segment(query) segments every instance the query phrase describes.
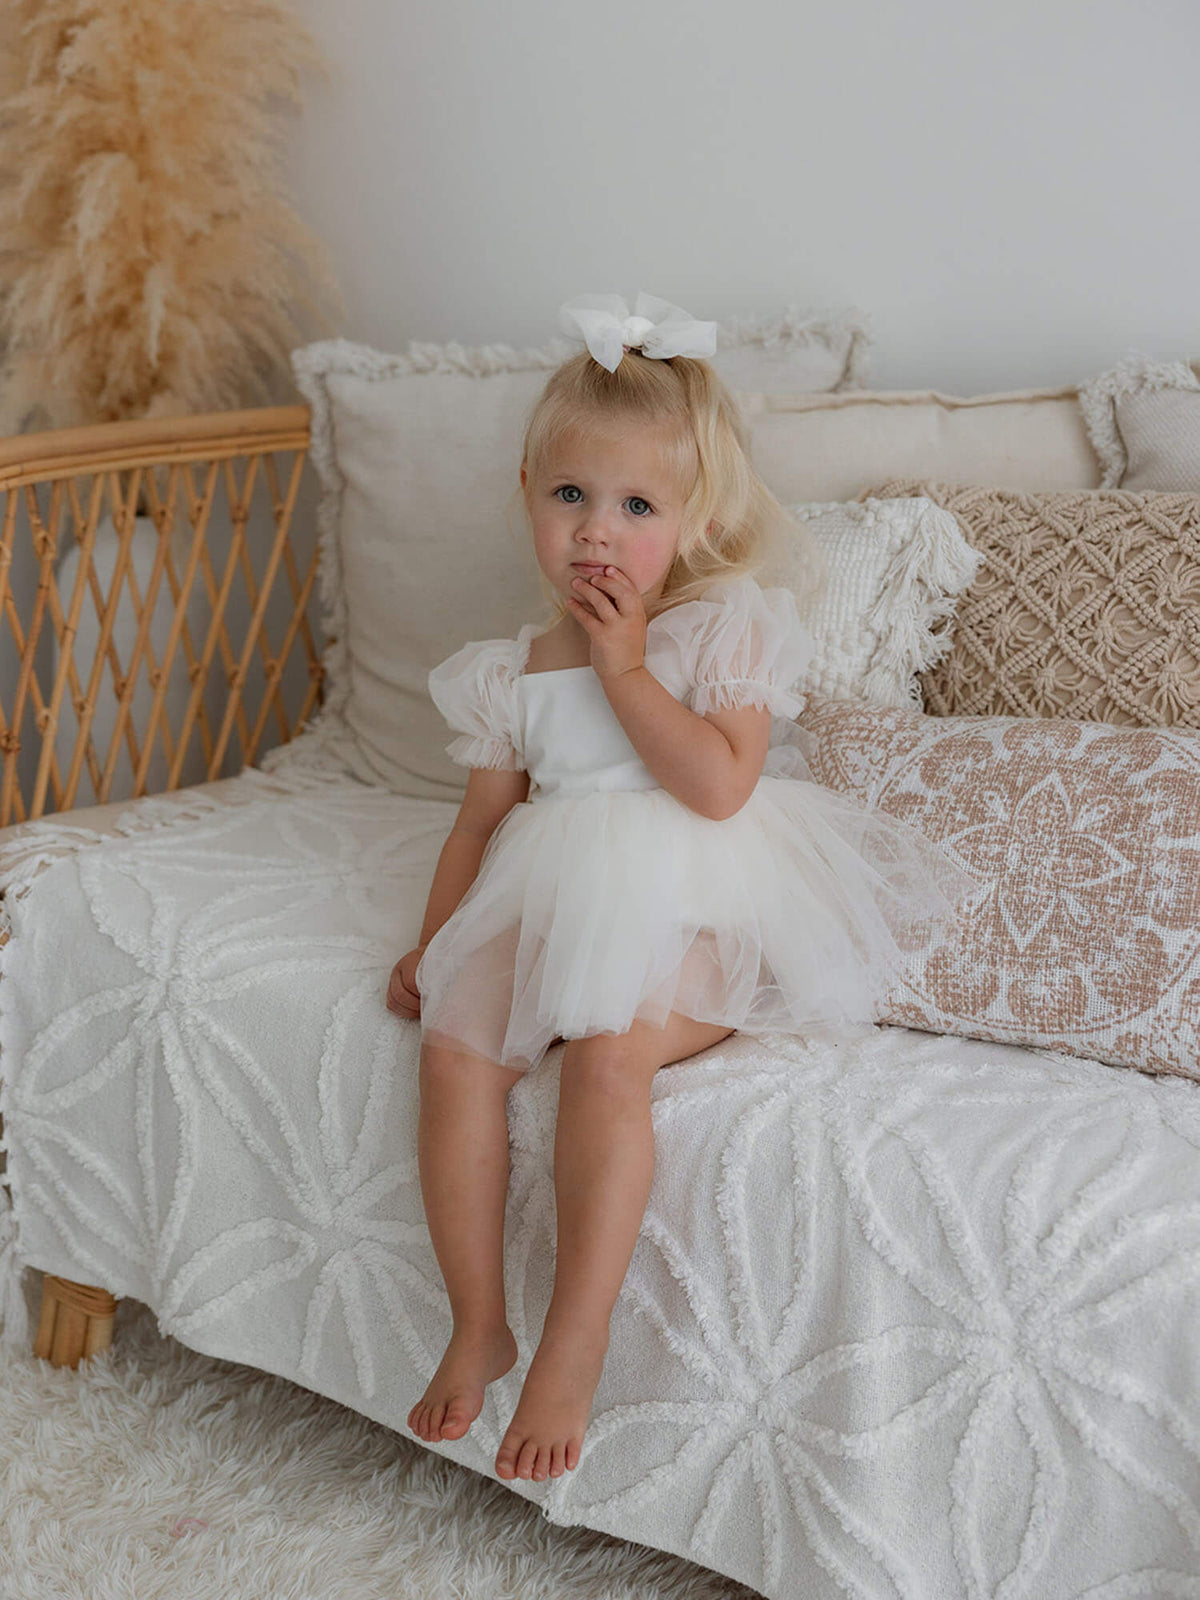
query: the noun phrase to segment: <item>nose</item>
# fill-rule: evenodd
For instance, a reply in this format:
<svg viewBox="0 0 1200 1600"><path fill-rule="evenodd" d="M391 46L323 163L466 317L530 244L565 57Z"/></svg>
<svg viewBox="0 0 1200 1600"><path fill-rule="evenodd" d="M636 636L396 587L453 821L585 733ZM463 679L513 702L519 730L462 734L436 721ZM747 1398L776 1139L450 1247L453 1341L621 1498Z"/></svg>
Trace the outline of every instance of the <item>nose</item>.
<svg viewBox="0 0 1200 1600"><path fill-rule="evenodd" d="M607 546L609 541L603 516L599 513L591 513L577 530L576 540L582 551L580 559L590 559L594 557L594 552Z"/></svg>

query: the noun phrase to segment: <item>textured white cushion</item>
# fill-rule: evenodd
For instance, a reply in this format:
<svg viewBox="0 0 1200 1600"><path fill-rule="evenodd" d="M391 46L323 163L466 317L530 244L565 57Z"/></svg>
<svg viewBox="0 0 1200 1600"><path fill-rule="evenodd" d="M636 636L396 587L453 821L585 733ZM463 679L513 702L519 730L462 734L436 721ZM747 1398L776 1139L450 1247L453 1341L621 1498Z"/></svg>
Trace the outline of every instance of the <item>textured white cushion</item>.
<svg viewBox="0 0 1200 1600"><path fill-rule="evenodd" d="M657 1074L652 1088L656 1170L578 1468L554 1480L508 1483L558 1525L581 1524L676 1553L741 1580L771 1599L1186 1596L1195 1567L1200 1326L1193 1303L1200 1252L1200 1097L1195 1086L1045 1052L891 1028L865 1028L838 1041L735 1037ZM246 801L141 833L83 842L3 897L13 935L0 956L0 1046L12 1213L0 1192L0 1288L9 1339L29 1336L16 1313L22 1262L147 1302L165 1330L195 1350L286 1376L401 1431L450 1334L450 1311L425 1224L416 1157L419 1023L387 1013L382 996L390 963L416 932L452 807L342 780L276 795L237 779ZM489 1477L538 1339L553 1277L553 1143L562 1045L509 1094L512 1173L505 1228L507 1305L520 1355L465 1438L428 1447Z"/></svg>
<svg viewBox="0 0 1200 1600"><path fill-rule="evenodd" d="M961 592L972 582L983 559L965 540L956 517L927 498L908 499L868 499L864 502L800 504L788 508L814 538L826 564L827 578L819 602L804 613L817 645L812 662L797 688L800 693L818 692L833 698L858 697L879 705L922 707L921 690L916 674L941 659L951 644L950 623ZM800 580L795 546L759 575L759 583L798 587Z"/></svg>
<svg viewBox="0 0 1200 1600"><path fill-rule="evenodd" d="M1080 406L1094 448L1102 466L1101 486L1135 490L1200 491L1200 363L1160 362L1135 354L1081 387Z"/></svg>
<svg viewBox="0 0 1200 1600"><path fill-rule="evenodd" d="M413 345L408 356L392 356L343 340L322 341L292 352L296 382L312 407L312 459L323 486L318 510L319 580L327 639L325 705L301 737L264 757L265 771L302 764L331 766L417 798L461 798L466 776L446 756L443 724L425 689L428 670L466 640L514 636L521 624L549 616L550 595L534 559L519 487L521 444L527 418L551 370L583 346L558 338L543 349ZM849 311L805 319L792 312L719 327L713 365L741 396L745 384L802 388L862 382L866 336L860 315Z"/></svg>

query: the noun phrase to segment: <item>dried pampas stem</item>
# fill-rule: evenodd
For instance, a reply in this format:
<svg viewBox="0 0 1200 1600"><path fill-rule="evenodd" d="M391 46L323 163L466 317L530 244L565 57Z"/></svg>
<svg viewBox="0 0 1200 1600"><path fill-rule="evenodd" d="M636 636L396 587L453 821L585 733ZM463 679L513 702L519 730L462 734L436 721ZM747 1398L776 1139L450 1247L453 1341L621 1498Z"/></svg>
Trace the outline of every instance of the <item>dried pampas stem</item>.
<svg viewBox="0 0 1200 1600"><path fill-rule="evenodd" d="M287 359L291 348L331 329L344 307L323 246L280 197L282 161L276 140L278 109L300 105L299 79L304 68L326 74L317 46L285 0L0 0L0 338L5 348L0 387L0 433L48 427L286 403L297 398ZM314 326L303 327L295 312L310 312Z"/></svg>

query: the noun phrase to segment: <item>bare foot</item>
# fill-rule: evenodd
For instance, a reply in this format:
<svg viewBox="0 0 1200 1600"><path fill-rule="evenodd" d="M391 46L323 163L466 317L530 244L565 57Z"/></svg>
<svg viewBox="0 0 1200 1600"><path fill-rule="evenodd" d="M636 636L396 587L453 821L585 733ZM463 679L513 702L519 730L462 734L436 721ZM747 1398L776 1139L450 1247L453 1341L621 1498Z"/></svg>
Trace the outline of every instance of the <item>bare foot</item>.
<svg viewBox="0 0 1200 1600"><path fill-rule="evenodd" d="M607 1349L607 1339L601 1343L577 1336L544 1334L530 1365L517 1407L497 1454L495 1469L500 1478L518 1477L539 1480L559 1476L577 1465L593 1397L600 1378Z"/></svg>
<svg viewBox="0 0 1200 1600"><path fill-rule="evenodd" d="M426 1442L463 1437L480 1412L487 1384L511 1369L517 1358L517 1343L506 1323L487 1335L462 1335L453 1333L441 1362L422 1397L410 1411L407 1421L413 1432Z"/></svg>

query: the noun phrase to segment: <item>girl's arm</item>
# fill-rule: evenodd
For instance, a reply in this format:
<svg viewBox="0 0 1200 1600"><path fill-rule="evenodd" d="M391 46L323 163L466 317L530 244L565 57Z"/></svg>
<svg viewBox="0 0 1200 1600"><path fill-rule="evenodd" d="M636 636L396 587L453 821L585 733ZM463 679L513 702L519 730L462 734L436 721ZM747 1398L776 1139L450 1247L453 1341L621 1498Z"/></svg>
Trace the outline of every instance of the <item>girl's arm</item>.
<svg viewBox="0 0 1200 1600"><path fill-rule="evenodd" d="M600 679L609 702L629 739L654 778L678 800L703 815L721 821L740 811L760 778L769 744L770 710L749 706L697 715L678 700L643 665Z"/></svg>
<svg viewBox="0 0 1200 1600"><path fill-rule="evenodd" d="M568 607L591 638L591 664L626 735L655 779L681 803L714 820L726 820L742 807L760 779L769 746L770 710L751 706L699 714L682 705L650 672L644 663L647 623L642 597L627 574L613 566L574 581Z"/></svg>
<svg viewBox="0 0 1200 1600"><path fill-rule="evenodd" d="M466 792L457 816L440 854L430 891L417 948L424 948L457 907L475 879L485 850L495 829L512 807L527 797L530 781L528 772L499 769L472 768L469 773Z"/></svg>

